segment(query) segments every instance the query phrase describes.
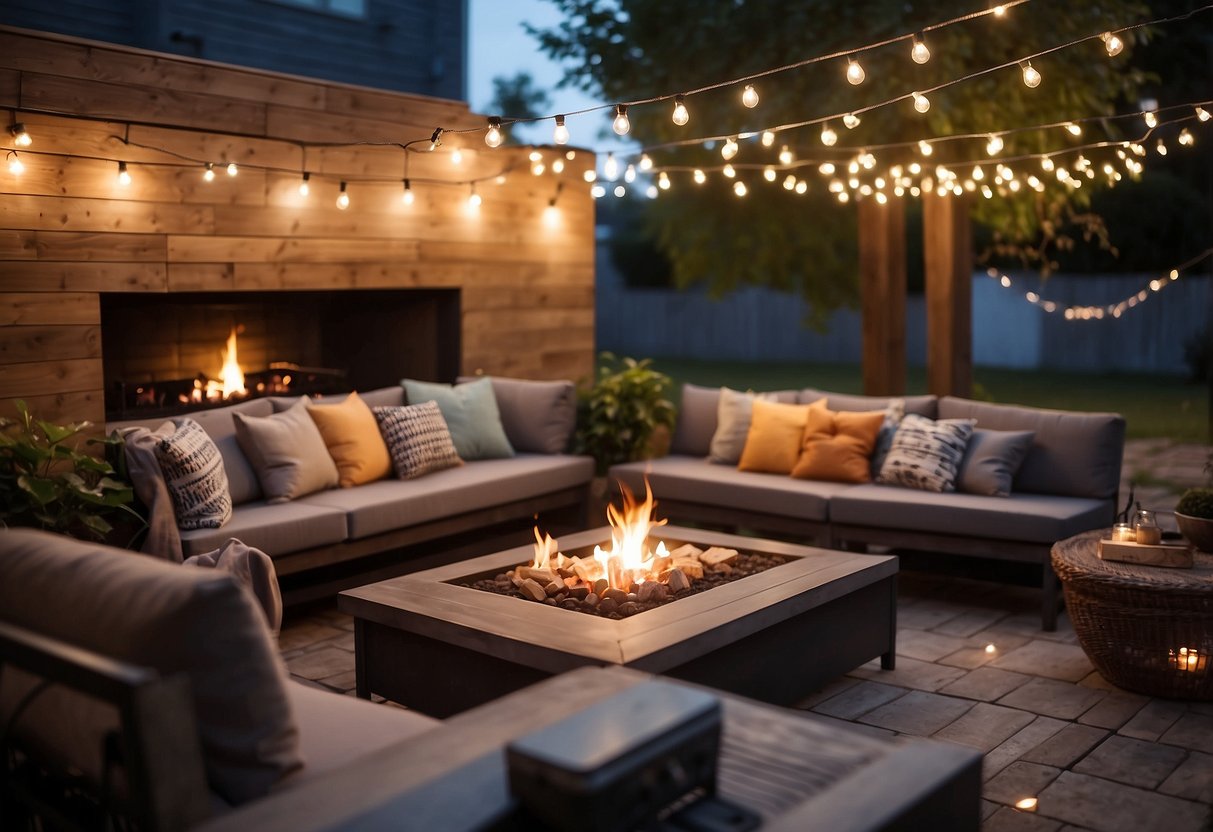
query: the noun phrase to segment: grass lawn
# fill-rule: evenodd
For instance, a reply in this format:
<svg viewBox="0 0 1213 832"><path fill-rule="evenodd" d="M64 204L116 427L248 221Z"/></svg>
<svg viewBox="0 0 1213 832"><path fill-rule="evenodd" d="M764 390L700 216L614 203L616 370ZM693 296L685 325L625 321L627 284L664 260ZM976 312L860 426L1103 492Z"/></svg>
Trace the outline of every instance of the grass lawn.
<svg viewBox="0 0 1213 832"><path fill-rule="evenodd" d="M976 367L974 397L999 402L1069 410L1119 412L1126 417L1129 438L1166 438L1183 443L1209 443L1209 390L1204 386L1185 382L1182 377L1141 374L1123 374L1099 376L1039 371L1022 371ZM686 382L707 386L727 386L739 389L770 390L809 387L848 393L862 393L862 377L858 365L725 362L658 358L653 361L654 368L673 377L676 387ZM908 369L907 394L927 392L924 368Z"/></svg>

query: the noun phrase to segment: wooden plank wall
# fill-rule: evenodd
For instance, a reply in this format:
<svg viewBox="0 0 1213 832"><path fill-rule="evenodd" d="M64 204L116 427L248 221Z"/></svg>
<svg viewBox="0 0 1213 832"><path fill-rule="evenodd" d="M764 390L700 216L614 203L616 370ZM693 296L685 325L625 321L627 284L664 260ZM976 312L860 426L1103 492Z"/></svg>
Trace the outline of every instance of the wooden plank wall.
<svg viewBox="0 0 1213 832"><path fill-rule="evenodd" d="M462 305L462 372L577 379L592 372L594 343L594 267L593 202L581 174L594 164L592 153L580 151L559 176L550 171L557 151L545 148L546 173L532 176L526 148L487 149L480 133L448 137L440 151L408 157L416 204L402 202L403 152L391 146L308 148L305 160L313 185L307 199L297 193L304 157L298 142L401 141L427 136L436 124L452 129L484 125L464 104L313 81L0 27L0 114L25 122L34 138L19 177L0 166L0 413L11 414L13 399L24 398L46 419L104 421L99 293L459 287ZM244 167L234 179L220 171L214 182L203 182L201 165L147 168L138 162L173 162L174 156L135 143ZM493 176L506 169L506 177L477 185L484 204L475 213L467 210L468 185L438 184ZM350 209L337 210L338 178L349 177ZM128 160L133 183L118 185L116 160ZM546 210L559 182L564 184L554 216ZM0 137L0 156L14 145L6 130ZM450 148L464 147L462 164L453 164ZM393 182L359 183L358 177L391 177ZM285 168L283 172L257 170L254 165Z"/></svg>

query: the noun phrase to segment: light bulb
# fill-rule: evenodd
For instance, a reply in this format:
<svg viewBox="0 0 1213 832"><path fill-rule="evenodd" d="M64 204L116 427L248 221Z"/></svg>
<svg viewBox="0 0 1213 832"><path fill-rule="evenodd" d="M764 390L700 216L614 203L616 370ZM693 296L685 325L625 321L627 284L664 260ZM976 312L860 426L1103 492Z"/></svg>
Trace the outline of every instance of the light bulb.
<svg viewBox="0 0 1213 832"><path fill-rule="evenodd" d="M627 106L619 103L616 107L616 114L612 123L612 129L618 135L622 136L627 134L630 129L630 122L627 116Z"/></svg>
<svg viewBox="0 0 1213 832"><path fill-rule="evenodd" d="M730 137L725 142L722 147L721 152L722 158L727 161L732 159L737 155L739 148L737 141Z"/></svg>
<svg viewBox="0 0 1213 832"><path fill-rule="evenodd" d="M794 161L795 157L788 145L782 145L778 158L781 165L791 165Z"/></svg>
<svg viewBox="0 0 1213 832"><path fill-rule="evenodd" d="M640 170L645 171L651 170L653 166L653 160L646 154L642 154L639 164Z"/></svg>
<svg viewBox="0 0 1213 832"><path fill-rule="evenodd" d="M706 181L706 175L703 170L699 169L695 169L693 173L693 181L698 185L703 185Z"/></svg>
<svg viewBox="0 0 1213 832"><path fill-rule="evenodd" d="M753 85L747 84L744 89L741 98L743 105L748 108L753 108L757 106L759 102L759 96Z"/></svg>
<svg viewBox="0 0 1213 832"><path fill-rule="evenodd" d="M722 173L725 177L730 178L735 178L736 174L735 170L731 164L726 164L722 169Z"/></svg>
<svg viewBox="0 0 1213 832"><path fill-rule="evenodd" d="M485 136L485 142L489 147L494 148L498 147L504 142L504 136L501 127L501 119L498 117L491 117L488 119L489 127Z"/></svg>
<svg viewBox="0 0 1213 832"><path fill-rule="evenodd" d="M1005 16L1006 10L1006 6L1001 4L995 6L992 11L993 15L1000 18Z"/></svg>
<svg viewBox="0 0 1213 832"><path fill-rule="evenodd" d="M925 64L930 60L931 54L923 39L915 36L911 53L912 60L917 64Z"/></svg>
<svg viewBox="0 0 1213 832"><path fill-rule="evenodd" d="M1029 62L1023 65L1022 74L1024 84L1030 88L1035 88L1039 86L1042 80L1041 74Z"/></svg>
<svg viewBox="0 0 1213 832"><path fill-rule="evenodd" d="M9 127L10 134L12 135L14 144L19 147L29 147L32 143L32 138L23 123L16 123Z"/></svg>
<svg viewBox="0 0 1213 832"><path fill-rule="evenodd" d="M462 151L459 148L455 148L450 155L450 160L452 165L457 166L461 164L463 159Z"/></svg>
<svg viewBox="0 0 1213 832"><path fill-rule="evenodd" d="M441 138L444 128L438 126L432 133L428 150L433 153L441 144Z"/></svg>
<svg viewBox="0 0 1213 832"><path fill-rule="evenodd" d="M215 179L214 167L212 163L207 163L204 170L203 177L204 181L211 182Z"/></svg>
<svg viewBox="0 0 1213 832"><path fill-rule="evenodd" d="M795 183L795 192L802 195L808 191L808 185L806 181L800 180Z"/></svg>
<svg viewBox="0 0 1213 832"><path fill-rule="evenodd" d="M1210 120L1211 114L1206 110L1199 106L1197 106L1194 110L1199 121L1206 122Z"/></svg>
<svg viewBox="0 0 1213 832"><path fill-rule="evenodd" d="M565 163L563 159L557 158L552 161L551 166L553 173L558 174L562 173L565 167Z"/></svg>
<svg viewBox="0 0 1213 832"><path fill-rule="evenodd" d="M925 140L920 140L918 143L918 149L923 156L931 156L933 152L933 146Z"/></svg>
<svg viewBox="0 0 1213 832"><path fill-rule="evenodd" d="M226 167L226 172L229 177L234 177L238 175L238 167L236 163L230 162Z"/></svg>
<svg viewBox="0 0 1213 832"><path fill-rule="evenodd" d="M746 196L748 189L744 182L738 181L734 183L733 189L736 196L741 197Z"/></svg>
<svg viewBox="0 0 1213 832"><path fill-rule="evenodd" d="M1190 131L1186 128L1183 128L1178 137L1179 144L1189 147L1194 145L1194 138Z"/></svg>
<svg viewBox="0 0 1213 832"><path fill-rule="evenodd" d="M126 162L119 162L117 178L118 183L123 186L130 186L132 179L130 174L128 171Z"/></svg>
<svg viewBox="0 0 1213 832"><path fill-rule="evenodd" d="M624 181L630 184L636 180L636 167L632 164L628 164L625 170L624 177Z"/></svg>
<svg viewBox="0 0 1213 832"><path fill-rule="evenodd" d="M1154 112L1146 112L1143 116L1145 122L1148 128L1152 129L1157 126L1157 118Z"/></svg>
<svg viewBox="0 0 1213 832"><path fill-rule="evenodd" d="M1102 36L1108 56L1113 57L1117 56L1123 51L1124 43L1122 39L1114 33L1106 32Z"/></svg>
<svg viewBox="0 0 1213 832"><path fill-rule="evenodd" d="M981 181L984 177L984 172L981 166L975 166L971 175L973 180L977 181Z"/></svg>
<svg viewBox="0 0 1213 832"><path fill-rule="evenodd" d="M675 103L672 115L672 121L677 125L682 126L688 123L689 119L689 112L685 104L685 98L682 94L675 95Z"/></svg>
<svg viewBox="0 0 1213 832"><path fill-rule="evenodd" d="M667 190L672 186L668 174L664 171L660 171L658 179L658 185L660 189Z"/></svg>
<svg viewBox="0 0 1213 832"><path fill-rule="evenodd" d="M618 163L613 153L608 153L603 170L605 178L612 180L616 179L618 175Z"/></svg>
<svg viewBox="0 0 1213 832"><path fill-rule="evenodd" d="M567 144L570 139L569 131L565 123L565 116L558 114L555 118L555 126L553 132L553 143L560 145Z"/></svg>
<svg viewBox="0 0 1213 832"><path fill-rule="evenodd" d="M545 165L541 160L536 162L532 163L531 170L532 174L536 176L540 176L544 173L546 169Z"/></svg>
<svg viewBox="0 0 1213 832"><path fill-rule="evenodd" d="M849 113L843 116L843 124L849 129L855 129L861 122L859 117L852 113Z"/></svg>
<svg viewBox="0 0 1213 832"><path fill-rule="evenodd" d="M414 204L415 196L411 188L411 182L406 178L403 183L402 202L405 205L410 205Z"/></svg>
<svg viewBox="0 0 1213 832"><path fill-rule="evenodd" d="M15 151L9 153L8 160L8 168L10 173L14 175L20 175L25 171L25 166L18 156Z"/></svg>
<svg viewBox="0 0 1213 832"><path fill-rule="evenodd" d="M924 114L929 111L931 105L929 99L924 95L915 91L913 94L913 101L914 109L919 113Z"/></svg>
<svg viewBox="0 0 1213 832"><path fill-rule="evenodd" d="M866 74L861 65L856 60L848 59L848 64L846 72L846 77L849 83L853 85L859 85L865 80Z"/></svg>
<svg viewBox="0 0 1213 832"><path fill-rule="evenodd" d="M1168 151L1166 146L1162 139L1159 139L1156 145L1156 150L1159 155L1166 156Z"/></svg>
<svg viewBox="0 0 1213 832"><path fill-rule="evenodd" d="M614 195L618 198L623 198L626 194L626 188L621 184L615 187L613 191Z"/></svg>
<svg viewBox="0 0 1213 832"><path fill-rule="evenodd" d="M1082 135L1082 127L1076 123L1070 122L1065 125L1065 129L1073 136L1077 137Z"/></svg>
<svg viewBox="0 0 1213 832"><path fill-rule="evenodd" d="M761 133L761 144L765 147L769 147L773 146L775 139L775 132L768 130Z"/></svg>
<svg viewBox="0 0 1213 832"><path fill-rule="evenodd" d="M591 196L597 199L604 197L606 193L605 187L599 184L595 184L591 189Z"/></svg>
<svg viewBox="0 0 1213 832"><path fill-rule="evenodd" d="M836 170L836 167L833 163L827 162L820 165L819 170L820 173L825 176L829 176L834 174Z"/></svg>
<svg viewBox="0 0 1213 832"><path fill-rule="evenodd" d="M298 188L298 192L301 197L307 197L310 192L310 187L309 183L310 177L310 173L304 171Z"/></svg>
<svg viewBox="0 0 1213 832"><path fill-rule="evenodd" d="M769 182L774 182L777 176L776 172L774 168L770 166L766 166L763 173L764 179Z"/></svg>
<svg viewBox="0 0 1213 832"><path fill-rule="evenodd" d="M481 196L477 193L474 183L470 187L470 192L467 201L467 205L469 209L476 209L480 207L482 202Z"/></svg>
<svg viewBox="0 0 1213 832"><path fill-rule="evenodd" d="M834 146L837 141L837 135L834 130L832 130L827 122L823 126L820 137L823 144L827 146Z"/></svg>
<svg viewBox="0 0 1213 832"><path fill-rule="evenodd" d="M588 183L593 183L597 178L597 174L595 170L591 169L586 169L583 174L583 179Z"/></svg>
<svg viewBox="0 0 1213 832"><path fill-rule="evenodd" d="M347 189L347 183L343 181L340 184L339 194L336 200L336 205L338 209L343 210L349 209L350 199Z"/></svg>
<svg viewBox="0 0 1213 832"><path fill-rule="evenodd" d="M992 134L989 138L986 148L988 156L996 156L1004 147L1004 141L1000 136Z"/></svg>

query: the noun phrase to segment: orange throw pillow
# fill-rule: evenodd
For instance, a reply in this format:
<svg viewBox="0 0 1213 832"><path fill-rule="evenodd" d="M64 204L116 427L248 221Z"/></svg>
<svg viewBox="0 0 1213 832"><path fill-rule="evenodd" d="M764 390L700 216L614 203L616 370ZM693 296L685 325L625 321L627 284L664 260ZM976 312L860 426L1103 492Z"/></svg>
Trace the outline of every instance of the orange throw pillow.
<svg viewBox="0 0 1213 832"><path fill-rule="evenodd" d="M355 391L338 404L309 405L308 412L317 427L338 470L340 487L345 488L385 478L392 472L391 458L373 413Z"/></svg>
<svg viewBox="0 0 1213 832"><path fill-rule="evenodd" d="M790 473L795 478L852 483L865 483L871 480L870 461L884 418L884 411L862 412L833 412L824 407L814 407L809 413L803 433L799 458Z"/></svg>
<svg viewBox="0 0 1213 832"><path fill-rule="evenodd" d="M796 463L800 450L800 445L810 405L794 405L755 399L750 427L738 466L739 470L746 471L789 474Z"/></svg>

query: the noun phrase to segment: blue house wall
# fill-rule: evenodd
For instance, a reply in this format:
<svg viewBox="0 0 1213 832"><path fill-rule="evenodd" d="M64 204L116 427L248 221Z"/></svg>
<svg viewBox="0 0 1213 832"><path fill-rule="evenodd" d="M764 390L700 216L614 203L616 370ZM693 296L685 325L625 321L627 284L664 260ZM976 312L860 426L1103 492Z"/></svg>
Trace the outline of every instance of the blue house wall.
<svg viewBox="0 0 1213 832"><path fill-rule="evenodd" d="M307 7L305 0L40 0L3 0L0 4L0 23L298 75L465 101L467 0L312 0L313 6L365 7L362 17Z"/></svg>

